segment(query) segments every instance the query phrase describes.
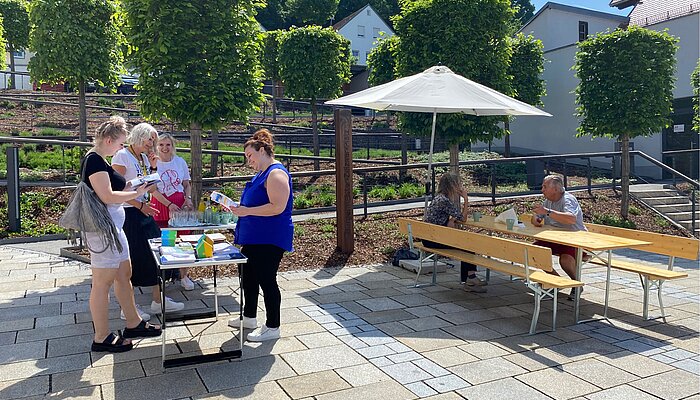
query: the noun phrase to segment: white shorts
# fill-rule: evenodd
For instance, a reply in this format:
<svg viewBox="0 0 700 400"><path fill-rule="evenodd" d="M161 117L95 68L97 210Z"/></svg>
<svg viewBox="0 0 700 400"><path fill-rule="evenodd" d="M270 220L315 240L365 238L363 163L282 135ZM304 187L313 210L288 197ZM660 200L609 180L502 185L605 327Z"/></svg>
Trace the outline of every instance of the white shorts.
<svg viewBox="0 0 700 400"><path fill-rule="evenodd" d="M126 236L123 230L123 226L125 218L124 210L120 204L108 204L107 208L117 229L118 239L122 246L122 251L120 252L116 249L108 249L101 253L95 253L90 250L91 268L118 268L122 262L130 259L128 244ZM95 232L84 232L84 238L90 249L97 250L102 250L104 247L102 234Z"/></svg>

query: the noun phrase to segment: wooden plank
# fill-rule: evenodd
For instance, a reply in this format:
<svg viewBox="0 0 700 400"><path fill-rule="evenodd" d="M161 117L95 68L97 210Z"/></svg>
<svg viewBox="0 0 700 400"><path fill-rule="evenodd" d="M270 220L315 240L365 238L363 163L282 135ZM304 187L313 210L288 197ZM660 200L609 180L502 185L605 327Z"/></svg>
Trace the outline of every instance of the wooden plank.
<svg viewBox="0 0 700 400"><path fill-rule="evenodd" d="M352 191L353 185L352 146L352 119L350 109L344 108L338 108L334 112L336 147L336 182L337 246L344 254L351 254L354 250L354 229L353 206L353 195Z"/></svg>
<svg viewBox="0 0 700 400"><path fill-rule="evenodd" d="M663 268L659 268L636 263L619 260L612 260L611 268L612 268L645 275L657 280L668 280L688 277L687 273L677 271L673 271ZM596 264L605 266L607 264L597 259L590 261Z"/></svg>
<svg viewBox="0 0 700 400"><path fill-rule="evenodd" d="M700 252L700 240L697 239L637 230L587 223L585 225L590 232L600 233L604 234L650 242L651 244L639 247L639 250L670 256L680 257L692 260L697 260Z"/></svg>
<svg viewBox="0 0 700 400"><path fill-rule="evenodd" d="M422 221L403 218L399 218L399 225L401 233L408 234L408 224L411 224L412 237L429 240L450 246L484 255L511 261L521 264L525 264L525 248L528 252L527 264L548 271L553 271L551 249L510 239L495 237L427 223Z"/></svg>

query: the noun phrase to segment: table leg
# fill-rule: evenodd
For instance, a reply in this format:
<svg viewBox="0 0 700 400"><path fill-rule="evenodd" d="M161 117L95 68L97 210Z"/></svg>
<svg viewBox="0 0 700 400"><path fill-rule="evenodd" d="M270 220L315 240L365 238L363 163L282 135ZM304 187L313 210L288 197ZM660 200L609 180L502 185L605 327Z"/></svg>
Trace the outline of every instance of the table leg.
<svg viewBox="0 0 700 400"><path fill-rule="evenodd" d="M604 314L604 318L606 319L608 318L607 314L608 310L609 300L610 280L611 276L611 262L612 252L611 250L607 250L607 261L606 263L607 265L606 284Z"/></svg>
<svg viewBox="0 0 700 400"><path fill-rule="evenodd" d="M243 266L240 264L238 264L239 276L239 335L239 350L242 352L244 338L243 335L243 300L244 302L242 282Z"/></svg>
<svg viewBox="0 0 700 400"><path fill-rule="evenodd" d="M214 299L215 317L218 321L219 313L218 301L217 280L217 265L213 266L213 274L214 294Z"/></svg>
<svg viewBox="0 0 700 400"><path fill-rule="evenodd" d="M165 305L164 285L165 279L165 272L162 268L160 276L158 283L160 292L161 306L161 327L162 331L161 336L161 350L162 356L161 369L165 372L165 360L166 346L166 342Z"/></svg>
<svg viewBox="0 0 700 400"><path fill-rule="evenodd" d="M581 281L582 271L582 252L583 252L582 248L578 247L576 251L576 280ZM579 318L580 306L580 296L581 292L578 286L575 290L575 301L574 308L575 324L580 322Z"/></svg>

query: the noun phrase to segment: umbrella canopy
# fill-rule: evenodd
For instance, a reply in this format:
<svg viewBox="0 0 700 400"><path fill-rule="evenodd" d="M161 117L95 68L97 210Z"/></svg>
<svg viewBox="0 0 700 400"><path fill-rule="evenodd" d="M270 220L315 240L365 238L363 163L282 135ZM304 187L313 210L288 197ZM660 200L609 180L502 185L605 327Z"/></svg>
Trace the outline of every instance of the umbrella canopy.
<svg viewBox="0 0 700 400"><path fill-rule="evenodd" d="M436 123L436 114L441 113L461 113L479 116L516 115L551 116L551 114L454 73L446 66L434 66L421 73L399 79L346 96L325 102L328 105L344 105L378 110L412 112L433 113L432 127L428 167L428 180L432 175L432 161ZM426 191L425 207L427 210L428 196Z"/></svg>
<svg viewBox="0 0 700 400"><path fill-rule="evenodd" d="M447 66L434 66L421 73L399 79L346 96L325 102L329 105L341 105L359 107L379 110L432 113L461 113L480 116L507 115L530 115L551 116L551 114L454 73Z"/></svg>

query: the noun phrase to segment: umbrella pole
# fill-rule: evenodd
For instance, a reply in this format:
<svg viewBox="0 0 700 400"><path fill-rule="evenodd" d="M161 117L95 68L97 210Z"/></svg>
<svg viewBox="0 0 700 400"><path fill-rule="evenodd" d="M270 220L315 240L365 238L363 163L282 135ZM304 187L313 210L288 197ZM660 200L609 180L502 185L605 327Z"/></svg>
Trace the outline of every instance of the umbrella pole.
<svg viewBox="0 0 700 400"><path fill-rule="evenodd" d="M434 146L434 142L436 126L436 111L433 112L432 127L429 156L428 163L428 172L427 181L432 184L432 162ZM424 216L427 211L428 203L428 197L429 195L427 190L424 197ZM434 193L435 189L434 187L433 189L431 184L431 188Z"/></svg>

